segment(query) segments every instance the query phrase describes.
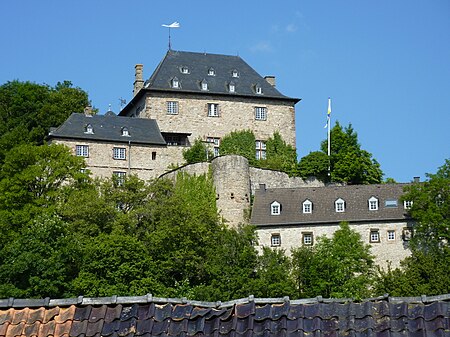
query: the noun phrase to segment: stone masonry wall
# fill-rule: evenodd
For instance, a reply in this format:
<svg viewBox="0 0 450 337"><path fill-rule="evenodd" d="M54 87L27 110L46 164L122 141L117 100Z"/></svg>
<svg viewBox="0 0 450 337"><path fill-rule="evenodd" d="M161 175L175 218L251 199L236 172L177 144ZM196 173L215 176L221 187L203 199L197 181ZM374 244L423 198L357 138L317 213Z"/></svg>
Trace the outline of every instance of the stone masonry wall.
<svg viewBox="0 0 450 337"><path fill-rule="evenodd" d="M260 98L256 99L230 96L218 99L217 96L197 95L189 95L176 93L151 93L146 97L145 112L141 113L141 117L154 119L158 121L159 128L163 132L193 133L188 139L191 143L199 137L204 140L208 137L221 138L233 131L251 129L258 140L266 140L278 131L286 142L295 147L295 110L293 102L287 102ZM267 121L255 120L255 107L267 107ZM207 103L214 103L219 105L219 117L208 117ZM167 114L167 101L178 101L179 111L177 115Z"/></svg>

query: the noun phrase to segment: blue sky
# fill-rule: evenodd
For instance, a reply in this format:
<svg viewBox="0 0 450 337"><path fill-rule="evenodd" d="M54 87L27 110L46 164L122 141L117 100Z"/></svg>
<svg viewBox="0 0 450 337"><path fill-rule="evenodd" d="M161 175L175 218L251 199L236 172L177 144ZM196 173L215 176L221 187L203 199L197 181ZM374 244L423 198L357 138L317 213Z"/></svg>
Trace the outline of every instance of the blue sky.
<svg viewBox="0 0 450 337"><path fill-rule="evenodd" d="M16 79L54 85L59 81L67 80L87 91L94 106L102 112L107 111L110 103L114 112L120 111L119 98L131 99L135 63L144 63L144 75L147 79L167 51L168 31L160 25L179 21L182 28L172 30L172 49L177 50L239 55L262 75L276 75L278 89L286 95L303 99L296 106L297 145L299 157L319 149L320 142L326 138L325 123L328 97L332 97L332 124L337 120L344 125L351 123L358 134L360 143L379 161L386 177L392 177L400 182L409 182L415 176L425 177L426 172L434 173L450 155L449 117L450 101L450 0L337 0L235 1L176 0L168 1L136 0L130 1L68 0L12 0L0 2L0 84Z"/></svg>

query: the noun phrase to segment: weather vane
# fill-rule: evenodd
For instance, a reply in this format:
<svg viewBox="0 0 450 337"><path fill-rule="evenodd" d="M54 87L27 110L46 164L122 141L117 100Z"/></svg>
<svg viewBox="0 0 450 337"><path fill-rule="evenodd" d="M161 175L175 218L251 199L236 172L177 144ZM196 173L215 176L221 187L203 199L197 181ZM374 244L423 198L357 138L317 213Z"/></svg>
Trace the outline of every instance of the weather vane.
<svg viewBox="0 0 450 337"><path fill-rule="evenodd" d="M169 28L169 40L168 45L170 51L171 49L171 36L170 31L171 33L171 28L180 28L180 24L179 23L175 21L174 23L173 21L173 23L169 25L165 24L162 24L163 27Z"/></svg>

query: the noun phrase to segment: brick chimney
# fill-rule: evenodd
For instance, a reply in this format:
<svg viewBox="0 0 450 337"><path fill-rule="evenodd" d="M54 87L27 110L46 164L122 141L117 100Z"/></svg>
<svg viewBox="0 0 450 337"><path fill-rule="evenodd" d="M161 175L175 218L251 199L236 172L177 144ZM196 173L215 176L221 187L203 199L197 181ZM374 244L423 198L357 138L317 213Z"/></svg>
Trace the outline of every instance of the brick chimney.
<svg viewBox="0 0 450 337"><path fill-rule="evenodd" d="M264 78L268 83L274 87L276 86L276 80L275 76L265 76Z"/></svg>
<svg viewBox="0 0 450 337"><path fill-rule="evenodd" d="M133 92L133 96L135 96L143 86L144 85L143 74L143 64L136 64L135 67L135 78Z"/></svg>

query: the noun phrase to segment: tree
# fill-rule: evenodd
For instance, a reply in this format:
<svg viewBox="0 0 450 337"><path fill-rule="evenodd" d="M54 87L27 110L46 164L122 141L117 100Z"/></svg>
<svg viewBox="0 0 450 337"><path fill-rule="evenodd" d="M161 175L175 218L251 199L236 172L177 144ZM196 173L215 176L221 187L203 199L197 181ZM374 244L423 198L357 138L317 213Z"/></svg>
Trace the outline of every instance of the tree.
<svg viewBox="0 0 450 337"><path fill-rule="evenodd" d="M287 144L282 138L279 132L275 132L266 142L266 159L260 161L259 166L266 168L282 171L287 173L291 176L295 176L298 175L297 168L297 156L295 148L292 146Z"/></svg>
<svg viewBox="0 0 450 337"><path fill-rule="evenodd" d="M189 164L208 161L208 159L212 159L214 156L213 152L209 149L201 139L196 139L194 143L189 149L185 150L183 150L183 157L187 164Z"/></svg>
<svg viewBox="0 0 450 337"><path fill-rule="evenodd" d="M254 133L250 130L243 130L241 131L234 131L227 135L222 138L220 146L220 151L221 155L226 155L231 154L240 155L248 159L250 165L256 165L257 163L255 155L255 143L256 141Z"/></svg>
<svg viewBox="0 0 450 337"><path fill-rule="evenodd" d="M368 286L370 285L373 271L373 258L369 251L370 247L362 242L360 235L354 231L350 229L348 223L340 223L340 229L333 234L332 238L322 237L319 238L317 244L312 247L301 247L293 251L293 263L294 273L300 297L313 297L318 296L342 298L343 297L351 297L362 298L367 297L370 293Z"/></svg>
<svg viewBox="0 0 450 337"><path fill-rule="evenodd" d="M328 156L324 153L319 151L315 151L311 152L300 160L298 167L299 174L302 178L306 179L310 177L315 177L322 181L328 181L328 174L329 160Z"/></svg>

